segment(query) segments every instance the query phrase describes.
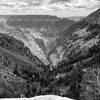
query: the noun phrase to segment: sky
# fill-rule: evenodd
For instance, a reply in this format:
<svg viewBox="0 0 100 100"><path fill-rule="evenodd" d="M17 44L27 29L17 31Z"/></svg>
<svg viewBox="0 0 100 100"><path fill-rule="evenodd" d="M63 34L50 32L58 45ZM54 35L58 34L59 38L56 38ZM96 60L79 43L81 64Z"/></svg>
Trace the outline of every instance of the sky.
<svg viewBox="0 0 100 100"><path fill-rule="evenodd" d="M0 14L6 14L4 15L11 14L25 14L40 15L54 15L60 17L67 17L82 16L86 16L92 12L98 9L99 7L100 9L100 0L0 0Z"/></svg>

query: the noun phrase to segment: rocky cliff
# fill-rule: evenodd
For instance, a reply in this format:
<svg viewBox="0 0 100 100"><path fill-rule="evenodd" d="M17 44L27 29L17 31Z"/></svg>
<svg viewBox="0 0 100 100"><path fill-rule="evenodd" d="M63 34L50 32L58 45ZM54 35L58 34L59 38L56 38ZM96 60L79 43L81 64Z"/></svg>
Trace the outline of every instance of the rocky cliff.
<svg viewBox="0 0 100 100"><path fill-rule="evenodd" d="M64 38L64 34L60 34L60 33L68 28L74 21L69 20L65 18L62 18L62 19L55 16L51 16L47 15L43 16L44 15L14 15L10 16L2 16L0 17L1 21L0 26L0 30L2 33L6 33L11 36L15 37L17 39L21 40L26 46L30 48L31 52L39 58L46 64L47 64L53 63L50 61L49 55L51 55L51 52L55 50L56 52L56 49L55 48L61 44L65 37Z"/></svg>

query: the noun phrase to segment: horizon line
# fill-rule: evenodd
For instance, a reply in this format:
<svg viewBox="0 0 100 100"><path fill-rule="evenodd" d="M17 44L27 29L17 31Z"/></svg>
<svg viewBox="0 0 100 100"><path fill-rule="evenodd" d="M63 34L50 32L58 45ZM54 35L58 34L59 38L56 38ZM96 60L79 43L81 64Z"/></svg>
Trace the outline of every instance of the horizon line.
<svg viewBox="0 0 100 100"><path fill-rule="evenodd" d="M14 16L21 15L32 15L36 16L34 15L39 16L54 16L59 18L63 18L76 17L87 17L85 16L80 16L82 15L78 16L65 16L67 17L63 16L59 16L51 14L30 14L18 13L20 14L16 13L18 14L13 13L9 14L11 13L8 14L0 13L0 17L1 16L5 15L4 16L14 15L12 16L16 15ZM88 15L87 14L87 16L88 16Z"/></svg>

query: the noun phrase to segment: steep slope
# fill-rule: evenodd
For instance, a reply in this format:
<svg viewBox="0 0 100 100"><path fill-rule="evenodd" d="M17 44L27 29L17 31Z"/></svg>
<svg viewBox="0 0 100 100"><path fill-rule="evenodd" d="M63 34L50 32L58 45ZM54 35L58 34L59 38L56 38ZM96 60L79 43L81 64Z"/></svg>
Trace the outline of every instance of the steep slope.
<svg viewBox="0 0 100 100"><path fill-rule="evenodd" d="M72 25L73 21L69 20L65 18L63 19L54 16L44 15L46 16L40 15L18 15L14 16L14 15L12 16L1 16L0 19L0 29L1 33L6 33L10 35L11 36L15 37L17 39L21 40L26 46L30 48L31 52L39 58L46 64L49 64L50 62L48 58L48 57L52 50L56 50L54 49L61 44L65 37L63 34L59 34L66 29L71 25Z"/></svg>
<svg viewBox="0 0 100 100"><path fill-rule="evenodd" d="M32 87L30 89L31 84L33 84L38 81L42 80L43 82L47 76L46 72L47 69L43 62L40 60L35 56L33 56L29 49L26 47L24 45L21 41L16 40L16 39L5 34L0 34L0 98L12 98L17 97L17 98L22 96L22 95L26 97L27 96L31 97L33 95L31 91ZM34 95L36 95L35 93Z"/></svg>
<svg viewBox="0 0 100 100"><path fill-rule="evenodd" d="M63 51L62 52L64 52L64 50L65 50L65 53L63 53L64 56L63 56L63 59L64 59L64 57L66 58L67 57L67 55L70 55L70 53L72 53L72 51L74 52L74 55L76 51L77 53L79 53L79 51L82 51L82 50L87 48L88 49L92 48L92 46L97 45L99 41L99 32L100 32L100 25L99 25L100 23L99 23L99 20L100 20L100 12L99 12L100 10L97 10L97 11L91 14L81 21L78 22L74 24L68 30L63 33L68 36L65 41L63 42L63 44L61 45L61 47ZM70 52L67 52L67 51L70 51ZM88 52L88 50L86 52ZM67 52L67 54L65 54ZM77 50L79 50L77 51ZM65 49L64 48L65 48ZM84 51L85 52L85 51Z"/></svg>
<svg viewBox="0 0 100 100"><path fill-rule="evenodd" d="M82 20L74 24L67 30L63 33L68 36L67 37L66 39L60 47L60 53L59 53L61 60L58 65L59 66L56 66L58 70L57 79L59 80L55 83L60 87L60 91L62 91L62 94L67 96L75 98L79 100L100 100L100 9L98 9L98 10L88 16ZM71 95L69 94L70 92L74 94ZM64 92L64 91L66 91L65 95ZM56 53L55 54L56 56Z"/></svg>
<svg viewBox="0 0 100 100"><path fill-rule="evenodd" d="M88 16L87 17L85 20L87 23L95 25L93 24L97 24L100 25L100 9L98 9L98 10L94 12Z"/></svg>

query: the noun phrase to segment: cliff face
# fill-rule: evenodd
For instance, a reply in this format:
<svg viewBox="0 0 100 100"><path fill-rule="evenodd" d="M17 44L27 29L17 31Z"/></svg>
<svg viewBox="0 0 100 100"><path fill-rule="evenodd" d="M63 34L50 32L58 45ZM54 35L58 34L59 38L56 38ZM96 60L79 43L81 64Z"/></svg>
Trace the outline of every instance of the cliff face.
<svg viewBox="0 0 100 100"><path fill-rule="evenodd" d="M87 21L85 22L88 22L90 24L96 24L100 25L100 9L98 9L98 10L94 12L88 16L87 17L85 20Z"/></svg>
<svg viewBox="0 0 100 100"><path fill-rule="evenodd" d="M67 18L62 19L54 16L50 16L46 15L45 16L41 15L17 15L15 16L2 16L0 17L1 21L0 26L0 30L2 33L6 33L11 36L15 37L17 39L21 40L26 46L30 48L31 52L39 58L46 64L52 63L49 58L49 53L50 55L52 51L61 44L64 39L65 38L63 34L59 34L66 29L71 25L72 25L73 21L66 19Z"/></svg>

